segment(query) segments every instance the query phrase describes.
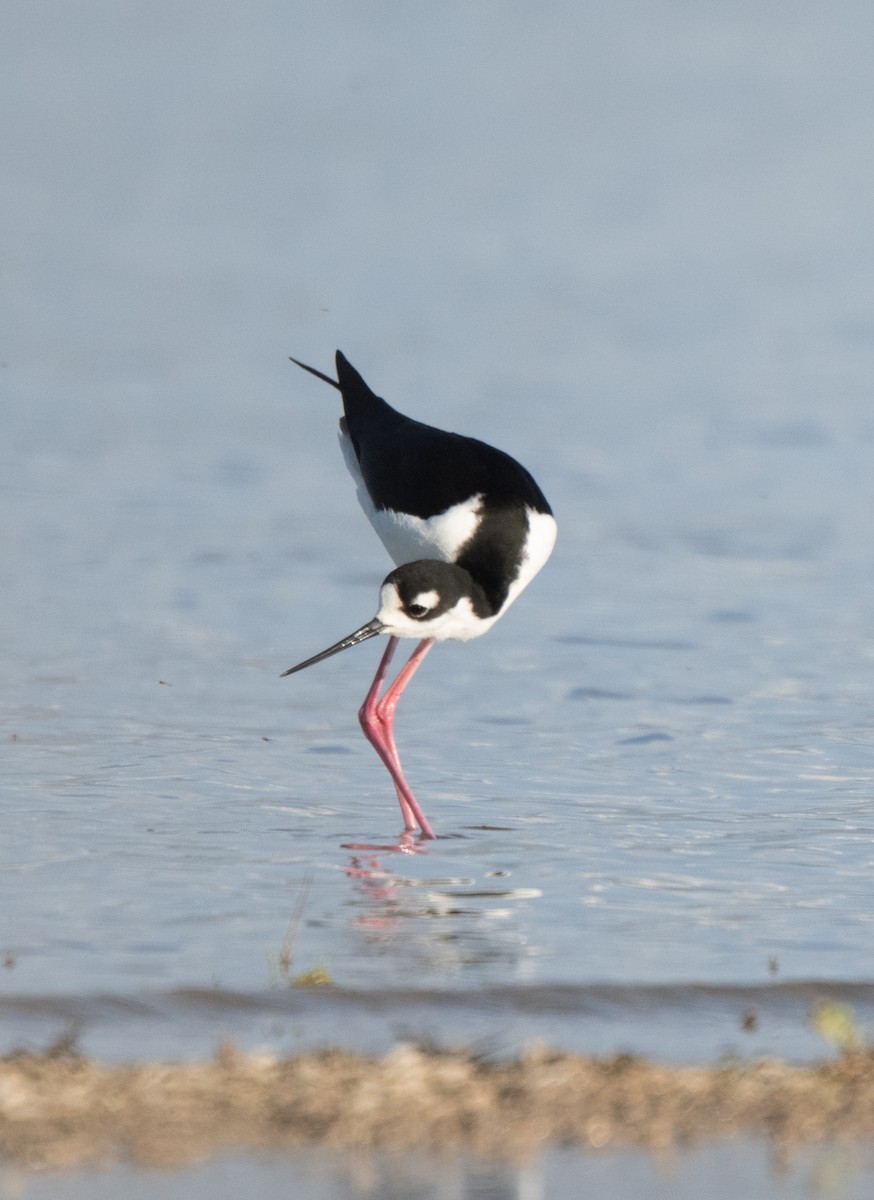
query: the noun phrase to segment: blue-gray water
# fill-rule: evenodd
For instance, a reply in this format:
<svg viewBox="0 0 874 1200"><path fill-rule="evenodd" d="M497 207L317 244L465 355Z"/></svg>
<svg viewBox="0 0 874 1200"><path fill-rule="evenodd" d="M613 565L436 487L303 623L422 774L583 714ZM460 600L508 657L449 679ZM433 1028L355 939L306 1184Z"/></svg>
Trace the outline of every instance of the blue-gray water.
<svg viewBox="0 0 874 1200"><path fill-rule="evenodd" d="M816 1147L800 1151L786 1162L776 1158L760 1143L740 1141L684 1149L655 1159L645 1151L603 1152L582 1156L565 1149L550 1149L522 1166L408 1154L377 1157L369 1153L303 1152L247 1158L228 1156L197 1166L150 1175L124 1167L39 1177L12 1171L0 1177L0 1196L7 1200L111 1200L122 1194L130 1200L237 1200L241 1194L261 1200L290 1194L312 1200L559 1200L578 1195L613 1196L634 1200L732 1200L869 1200L874 1179L874 1158L869 1147Z"/></svg>
<svg viewBox="0 0 874 1200"><path fill-rule="evenodd" d="M809 1026L817 995L851 1001L863 1026L874 1021L874 607L874 361L870 6L648 3L444 4L430 11L396 3L118 5L10 2L0 52L3 133L0 508L0 709L3 725L0 1046L40 1046L72 1027L87 1050L117 1058L208 1053L222 1035L290 1050L329 1041L379 1048L398 1035L477 1042L501 1053L535 1037L590 1050L634 1049L672 1059L778 1052L799 1059L829 1052ZM390 784L354 719L380 650L372 643L287 680L279 672L371 618L388 559L359 512L335 442L336 395L286 362L291 353L327 370L339 345L378 391L411 415L499 443L530 467L555 507L561 534L552 562L487 638L435 650L406 695L397 726L407 773L441 838L420 855L346 849L350 843L390 845L400 826ZM336 997L290 990L279 960L298 905L291 976L322 965L339 988Z"/></svg>

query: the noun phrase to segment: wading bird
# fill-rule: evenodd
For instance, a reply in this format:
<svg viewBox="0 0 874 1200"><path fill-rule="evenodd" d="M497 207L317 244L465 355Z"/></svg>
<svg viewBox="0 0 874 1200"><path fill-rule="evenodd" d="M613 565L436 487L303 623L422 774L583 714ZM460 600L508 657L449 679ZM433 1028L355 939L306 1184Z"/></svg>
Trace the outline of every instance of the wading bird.
<svg viewBox="0 0 874 1200"><path fill-rule="evenodd" d="M344 415L340 422L341 447L363 510L397 566L383 581L377 615L346 638L284 672L285 677L379 634L388 635L388 644L358 716L363 731L390 773L395 786L406 830L430 839L435 836L403 774L393 734L395 709L402 693L436 640L470 640L488 631L547 561L556 540L556 525L550 506L529 472L507 454L476 439L437 429L401 414L373 392L340 351L336 354L337 380L297 360L290 361L342 392ZM419 638L418 645L392 684L380 695L399 638Z"/></svg>

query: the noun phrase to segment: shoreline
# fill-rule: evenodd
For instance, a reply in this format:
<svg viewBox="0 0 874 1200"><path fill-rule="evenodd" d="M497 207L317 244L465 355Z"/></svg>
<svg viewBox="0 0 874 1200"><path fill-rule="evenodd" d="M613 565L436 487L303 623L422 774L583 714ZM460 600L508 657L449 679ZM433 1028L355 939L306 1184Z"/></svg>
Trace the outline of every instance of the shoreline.
<svg viewBox="0 0 874 1200"><path fill-rule="evenodd" d="M536 1047L512 1061L485 1061L473 1055L401 1044L380 1058L342 1050L323 1050L280 1059L266 1053L245 1054L226 1044L211 1062L107 1065L78 1054L12 1054L0 1061L0 1161L40 1169L126 1162L145 1167L181 1166L226 1150L251 1151L319 1147L335 1149L465 1151L495 1159L520 1160L551 1143L594 1149L647 1148L657 1152L710 1139L747 1135L767 1138L785 1153L813 1141L874 1138L874 1053L866 1049L813 1065L797 1066L776 1059L697 1066L668 1066L626 1055L598 1059Z"/></svg>

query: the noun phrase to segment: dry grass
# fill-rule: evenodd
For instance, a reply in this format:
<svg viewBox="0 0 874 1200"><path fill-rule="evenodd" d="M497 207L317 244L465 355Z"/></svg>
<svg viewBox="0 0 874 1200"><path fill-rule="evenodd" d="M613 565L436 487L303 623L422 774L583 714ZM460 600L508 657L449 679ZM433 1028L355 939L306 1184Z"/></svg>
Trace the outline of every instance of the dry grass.
<svg viewBox="0 0 874 1200"><path fill-rule="evenodd" d="M343 1050L311 1053L284 1060L223 1048L213 1063L110 1066L76 1055L14 1055L0 1062L0 1160L54 1168L123 1158L144 1165L178 1164L204 1158L217 1149L273 1149L303 1145L357 1148L467 1150L490 1156L518 1158L551 1141L590 1147L643 1146L660 1149L716 1136L767 1135L784 1150L813 1140L874 1137L874 1056L866 1051L813 1067L795 1067L779 1061L709 1067L668 1067L624 1056L600 1061L542 1049L511 1062L483 1062L459 1053L441 1053L401 1045L379 1060Z"/></svg>

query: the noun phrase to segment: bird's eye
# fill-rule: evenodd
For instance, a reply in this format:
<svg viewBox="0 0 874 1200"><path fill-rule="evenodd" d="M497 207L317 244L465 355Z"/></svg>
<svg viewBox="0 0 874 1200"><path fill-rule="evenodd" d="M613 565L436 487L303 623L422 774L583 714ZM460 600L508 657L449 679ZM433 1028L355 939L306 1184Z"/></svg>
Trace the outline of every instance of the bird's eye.
<svg viewBox="0 0 874 1200"><path fill-rule="evenodd" d="M414 603L409 605L407 609L408 614L415 619L419 619L426 616L429 610L426 606Z"/></svg>

